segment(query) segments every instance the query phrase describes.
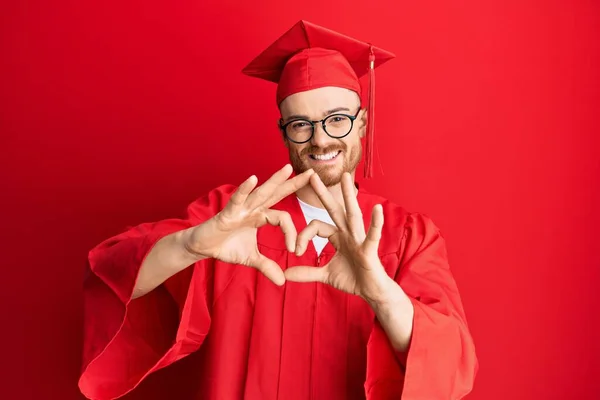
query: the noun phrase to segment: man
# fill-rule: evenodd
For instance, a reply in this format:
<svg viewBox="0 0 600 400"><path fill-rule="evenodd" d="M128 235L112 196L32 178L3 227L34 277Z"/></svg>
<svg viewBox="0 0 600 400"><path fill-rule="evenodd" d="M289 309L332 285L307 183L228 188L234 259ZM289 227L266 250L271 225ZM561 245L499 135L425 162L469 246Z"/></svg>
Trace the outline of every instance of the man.
<svg viewBox="0 0 600 400"><path fill-rule="evenodd" d="M367 136L367 146L372 146L373 70L393 54L301 20L245 68L244 73L277 82L277 100L281 113L280 128L292 161L259 187L254 175L237 187L224 184L189 205L187 217L143 224L103 242L89 253L90 273L85 285L86 307L84 366L79 385L83 394L92 399L115 399L134 389L147 375L197 351L198 399L459 399L471 391L478 364L456 285L449 269L444 241L434 223L424 215L408 212L391 202L355 187L354 174L362 154L361 139ZM369 110L361 107L360 75L370 74Z"/></svg>

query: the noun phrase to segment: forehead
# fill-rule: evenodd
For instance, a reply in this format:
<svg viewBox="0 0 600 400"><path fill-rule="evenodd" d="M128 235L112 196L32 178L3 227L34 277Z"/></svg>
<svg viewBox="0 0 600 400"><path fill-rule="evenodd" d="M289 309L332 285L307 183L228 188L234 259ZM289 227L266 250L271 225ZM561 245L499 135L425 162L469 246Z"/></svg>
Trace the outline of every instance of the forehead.
<svg viewBox="0 0 600 400"><path fill-rule="evenodd" d="M290 115L305 115L317 118L321 116L329 110L341 107L346 107L352 111L361 104L357 93L348 89L336 87L323 87L293 94L284 99L280 106L281 115L284 119Z"/></svg>

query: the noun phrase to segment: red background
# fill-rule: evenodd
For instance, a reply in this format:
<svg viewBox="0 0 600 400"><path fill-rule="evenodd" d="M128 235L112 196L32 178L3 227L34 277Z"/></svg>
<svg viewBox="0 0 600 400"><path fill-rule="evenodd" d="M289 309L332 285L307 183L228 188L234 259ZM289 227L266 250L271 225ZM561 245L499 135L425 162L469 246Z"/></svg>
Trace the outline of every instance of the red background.
<svg viewBox="0 0 600 400"><path fill-rule="evenodd" d="M80 399L77 386L81 344L81 281L87 252L94 244L132 224L179 215L191 201L219 183L238 183L254 172L263 179L286 162L287 154L275 129L274 85L241 75L241 68L300 17L376 44L399 56L377 70L377 139L384 175L362 184L370 190L431 216L446 234L453 268L476 342L481 367L471 399L593 399L600 391L599 297L600 247L597 242L600 194L600 6L595 1L390 1L302 2L160 1L20 1L3 3L0 13L0 138L2 278L1 298L2 399ZM151 377L129 399L185 398L185 360Z"/></svg>

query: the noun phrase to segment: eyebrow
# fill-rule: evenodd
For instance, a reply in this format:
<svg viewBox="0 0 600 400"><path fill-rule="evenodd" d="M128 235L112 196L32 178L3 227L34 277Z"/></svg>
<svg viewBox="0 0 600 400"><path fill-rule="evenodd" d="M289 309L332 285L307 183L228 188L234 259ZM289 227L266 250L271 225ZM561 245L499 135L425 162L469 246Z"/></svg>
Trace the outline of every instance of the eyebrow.
<svg viewBox="0 0 600 400"><path fill-rule="evenodd" d="M337 112L344 111L350 111L350 109L346 107L336 107L336 108L329 110L328 110L322 115L326 116ZM284 120L286 122L297 119L310 120L311 120L309 116L305 115L301 115L295 114L297 115L292 115L288 117Z"/></svg>

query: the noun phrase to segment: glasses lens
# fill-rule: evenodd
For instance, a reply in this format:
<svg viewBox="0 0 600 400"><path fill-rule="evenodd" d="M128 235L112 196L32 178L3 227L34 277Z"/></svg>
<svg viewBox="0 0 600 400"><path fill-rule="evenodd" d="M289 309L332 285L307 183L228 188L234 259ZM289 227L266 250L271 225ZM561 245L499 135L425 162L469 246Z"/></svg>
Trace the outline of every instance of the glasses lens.
<svg viewBox="0 0 600 400"><path fill-rule="evenodd" d="M312 134L312 130L313 128L311 122L304 120L297 120L289 123L286 127L286 134L289 139L296 142L304 142L309 140Z"/></svg>
<svg viewBox="0 0 600 400"><path fill-rule="evenodd" d="M325 128L328 134L333 137L342 137L348 134L352 128L352 120L348 116L340 114L336 114L328 117L325 121Z"/></svg>

